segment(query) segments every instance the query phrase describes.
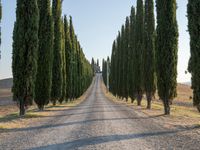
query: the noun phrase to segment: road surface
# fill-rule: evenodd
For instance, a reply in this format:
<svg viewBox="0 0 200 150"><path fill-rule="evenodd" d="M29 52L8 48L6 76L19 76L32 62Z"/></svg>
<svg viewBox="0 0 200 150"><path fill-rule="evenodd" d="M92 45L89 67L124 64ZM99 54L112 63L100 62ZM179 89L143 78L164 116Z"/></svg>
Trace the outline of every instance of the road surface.
<svg viewBox="0 0 200 150"><path fill-rule="evenodd" d="M106 98L101 88L101 84L102 80L100 75L97 75L90 91L85 101L77 106L65 111L61 111L59 115L49 118L48 121L37 123L31 127L16 129L11 129L0 133L0 149L5 150L10 149L47 150L130 150L163 149L187 149L185 150L194 149L200 149L200 128L179 128L170 130L162 126L162 125L155 121L160 116L150 117L145 117L140 115L137 111L130 107L114 103Z"/></svg>

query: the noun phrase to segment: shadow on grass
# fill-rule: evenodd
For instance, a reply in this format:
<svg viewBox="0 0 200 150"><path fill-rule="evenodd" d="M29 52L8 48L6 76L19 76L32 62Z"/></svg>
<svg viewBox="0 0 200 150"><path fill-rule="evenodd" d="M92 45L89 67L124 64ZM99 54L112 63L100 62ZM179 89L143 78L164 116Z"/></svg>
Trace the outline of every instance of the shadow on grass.
<svg viewBox="0 0 200 150"><path fill-rule="evenodd" d="M180 133L186 131L195 129L200 128L200 126L196 127L194 127L192 128L179 130L163 131L152 132L133 134L127 134L121 135L117 134L115 135L99 136L87 138L80 139L67 142L64 143L54 144L38 147L28 149L31 150L42 150L57 149L61 149L65 150L70 149L75 149L82 148L88 146L100 144L103 144L111 142L117 142L127 140L129 140L152 137L161 136L166 136L175 134Z"/></svg>
<svg viewBox="0 0 200 150"><path fill-rule="evenodd" d="M4 122L2 123L4 123L12 121L15 121L20 119L24 119L37 118L43 117L43 115L35 114L27 114L24 116L20 116L16 113L12 114L10 114L5 116L1 118L0 119L0 123Z"/></svg>

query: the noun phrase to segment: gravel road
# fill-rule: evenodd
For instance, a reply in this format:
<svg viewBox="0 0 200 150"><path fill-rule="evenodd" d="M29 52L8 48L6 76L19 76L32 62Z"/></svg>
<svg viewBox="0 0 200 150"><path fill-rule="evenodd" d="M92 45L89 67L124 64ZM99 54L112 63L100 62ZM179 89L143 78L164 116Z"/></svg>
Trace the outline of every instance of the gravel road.
<svg viewBox="0 0 200 150"><path fill-rule="evenodd" d="M107 99L103 93L101 86L102 79L100 75L97 75L88 96L86 100L77 106L67 110L61 111L58 116L50 117L46 122L38 122L30 127L17 129L12 129L4 131L0 131L0 149L5 150L10 149L17 150L19 149L38 150L125 150L168 149L184 149L188 150L193 149L200 149L200 127L182 128L179 127L171 129L166 128L158 122L159 116L152 117L148 117L141 113L127 106L117 104Z"/></svg>

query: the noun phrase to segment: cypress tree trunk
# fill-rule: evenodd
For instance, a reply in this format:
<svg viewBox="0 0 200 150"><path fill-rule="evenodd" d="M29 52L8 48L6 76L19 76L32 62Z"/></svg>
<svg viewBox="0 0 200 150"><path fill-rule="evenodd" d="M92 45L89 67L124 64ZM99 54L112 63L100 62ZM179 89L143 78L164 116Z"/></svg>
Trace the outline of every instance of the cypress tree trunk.
<svg viewBox="0 0 200 150"><path fill-rule="evenodd" d="M50 99L52 82L52 72L53 52L53 20L51 15L50 0L38 0L38 2L40 13L39 30L38 34L39 38L38 60L38 70L37 72L35 86L36 86L35 91L35 102L40 110L44 110L44 105L48 104Z"/></svg>
<svg viewBox="0 0 200 150"><path fill-rule="evenodd" d="M13 59L12 63L13 79L13 86L12 90L13 94L13 99L17 101L19 103L20 107L20 111L19 116L25 115L25 107L28 105L32 104L32 101L34 97L35 85L35 81L37 70L37 62L38 40L39 18L39 12L38 7L37 0L17 0L16 19L13 35Z"/></svg>
<svg viewBox="0 0 200 150"><path fill-rule="evenodd" d="M19 114L20 116L24 116L25 114L25 106L24 99L20 99L19 102L19 107L20 111Z"/></svg>
<svg viewBox="0 0 200 150"><path fill-rule="evenodd" d="M199 38L200 32L200 26L199 22L200 18L200 1L198 0L189 0L188 3L188 11L187 9L188 15L188 25L190 37L190 48L191 56L188 69L192 76L192 80L193 98L193 102L194 106L196 106L198 111L200 112L200 75L199 77L200 71L200 41L200 36Z"/></svg>
<svg viewBox="0 0 200 150"><path fill-rule="evenodd" d="M177 74L177 67L178 37L178 27L176 17L176 11L177 7L176 4L176 0L158 0L156 1L157 13L157 29L156 50L156 55L157 77L158 93L159 97L163 100L164 106L164 110L166 115L170 114L170 100L173 100L174 97L176 97L176 92L177 80L176 82Z"/></svg>
<svg viewBox="0 0 200 150"><path fill-rule="evenodd" d="M52 9L53 16L54 22L54 38L53 55L54 55L53 62L52 79L52 87L51 96L51 100L54 106L55 105L56 105L57 100L58 100L61 98L62 94L63 76L62 71L62 35L61 18L61 0L53 0Z"/></svg>
<svg viewBox="0 0 200 150"><path fill-rule="evenodd" d="M148 92L146 93L147 101L147 109L151 109L151 106L152 96L150 92Z"/></svg>

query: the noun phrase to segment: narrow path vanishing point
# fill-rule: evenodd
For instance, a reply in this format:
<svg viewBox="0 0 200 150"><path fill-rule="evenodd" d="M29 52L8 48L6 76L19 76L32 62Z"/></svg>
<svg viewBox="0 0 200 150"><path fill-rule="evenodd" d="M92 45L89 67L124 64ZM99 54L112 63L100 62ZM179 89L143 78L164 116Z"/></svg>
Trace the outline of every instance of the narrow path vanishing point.
<svg viewBox="0 0 200 150"><path fill-rule="evenodd" d="M11 149L46 150L56 149L61 150L128 150L132 150L139 149L143 150L148 149L199 149L200 145L200 132L198 128L176 129L169 130L154 121L160 116L150 117L143 117L135 110L129 107L122 105L120 105L108 100L105 96L101 88L102 79L100 74L96 76L96 77L88 96L84 102L79 105L68 110L61 111L59 116L56 116L49 118L48 122L42 122L38 125L30 127L17 129L9 129L4 132L0 132L0 149L4 150Z"/></svg>

